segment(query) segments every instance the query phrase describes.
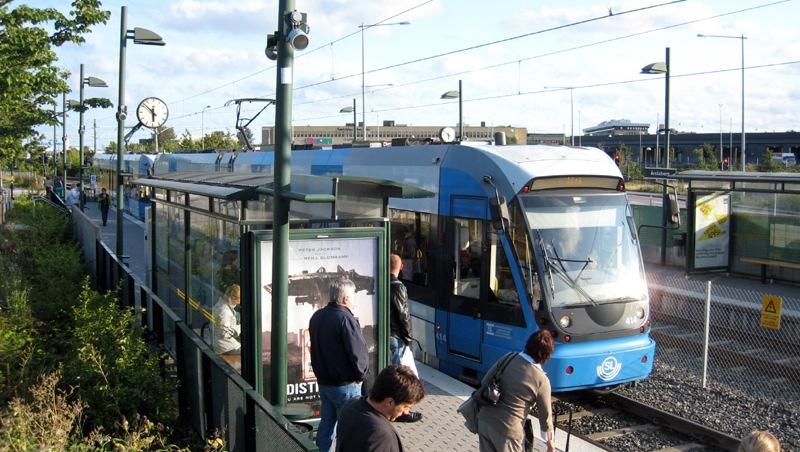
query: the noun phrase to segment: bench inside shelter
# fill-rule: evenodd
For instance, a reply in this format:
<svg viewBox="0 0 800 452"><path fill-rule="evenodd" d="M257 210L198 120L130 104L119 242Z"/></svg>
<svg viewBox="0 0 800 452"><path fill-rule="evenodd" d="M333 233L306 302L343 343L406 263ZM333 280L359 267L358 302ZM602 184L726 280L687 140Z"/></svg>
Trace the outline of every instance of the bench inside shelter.
<svg viewBox="0 0 800 452"><path fill-rule="evenodd" d="M789 268L788 269L800 270L800 263L790 262L771 259L752 257L742 257L739 261L743 263L756 264L761 266L761 282L766 284L767 274L767 267Z"/></svg>

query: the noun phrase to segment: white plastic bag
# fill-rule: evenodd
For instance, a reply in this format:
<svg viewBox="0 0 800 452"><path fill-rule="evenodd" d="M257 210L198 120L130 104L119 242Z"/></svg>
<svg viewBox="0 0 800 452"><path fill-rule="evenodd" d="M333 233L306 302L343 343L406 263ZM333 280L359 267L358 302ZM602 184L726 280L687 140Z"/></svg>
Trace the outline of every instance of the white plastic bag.
<svg viewBox="0 0 800 452"><path fill-rule="evenodd" d="M406 346L400 360L400 364L407 366L413 371L415 375L419 378L419 375L410 346Z"/></svg>

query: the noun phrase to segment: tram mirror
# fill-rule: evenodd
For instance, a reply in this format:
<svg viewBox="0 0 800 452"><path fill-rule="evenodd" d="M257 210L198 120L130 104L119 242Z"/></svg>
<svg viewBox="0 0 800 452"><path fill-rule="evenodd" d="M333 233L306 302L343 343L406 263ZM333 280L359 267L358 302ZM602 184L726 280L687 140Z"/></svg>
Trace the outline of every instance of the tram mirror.
<svg viewBox="0 0 800 452"><path fill-rule="evenodd" d="M681 222L680 217L680 210L677 197L677 191L675 190L669 197L669 222L676 225L680 226Z"/></svg>
<svg viewBox="0 0 800 452"><path fill-rule="evenodd" d="M493 222L496 229L502 229L504 223L510 223L510 216L506 200L503 196L499 196L490 200L490 208Z"/></svg>

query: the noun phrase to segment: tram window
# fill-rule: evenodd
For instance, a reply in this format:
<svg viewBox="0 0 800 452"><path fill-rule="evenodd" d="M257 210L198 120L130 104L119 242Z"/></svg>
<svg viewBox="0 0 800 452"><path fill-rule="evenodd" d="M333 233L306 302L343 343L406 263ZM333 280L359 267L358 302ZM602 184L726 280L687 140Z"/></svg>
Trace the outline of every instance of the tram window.
<svg viewBox="0 0 800 452"><path fill-rule="evenodd" d="M454 232L454 254L456 261L456 274L453 291L454 295L470 298L480 299L481 290L481 264L483 256L482 242L483 236L483 221L474 219L464 219L456 218Z"/></svg>
<svg viewBox="0 0 800 452"><path fill-rule="evenodd" d="M428 247L430 243L431 225L431 215L427 213L414 212L392 209L391 213L392 229L391 252L401 257L403 265L400 275L401 280L422 286L428 286L428 272L429 266Z"/></svg>
<svg viewBox="0 0 800 452"><path fill-rule="evenodd" d="M488 295L485 312L485 319L512 325L524 326L525 324L520 307L520 300L513 279L508 259L497 234L492 231L489 236L488 261L490 278Z"/></svg>
<svg viewBox="0 0 800 452"><path fill-rule="evenodd" d="M508 231L517 261L523 276L527 293L534 309L538 309L542 297L531 246L530 246L527 226L518 201L511 204L511 223Z"/></svg>

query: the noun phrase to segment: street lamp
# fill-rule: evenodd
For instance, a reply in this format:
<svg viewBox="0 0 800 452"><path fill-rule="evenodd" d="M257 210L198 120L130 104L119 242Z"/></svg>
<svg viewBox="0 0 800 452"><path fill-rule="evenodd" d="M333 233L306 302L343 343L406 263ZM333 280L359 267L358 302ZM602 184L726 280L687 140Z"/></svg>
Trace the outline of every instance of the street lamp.
<svg viewBox="0 0 800 452"><path fill-rule="evenodd" d="M669 85L670 63L670 48L666 47L665 62L660 62L649 64L641 69L641 74L665 74L665 164L665 168L669 168L670 142L669 111ZM667 221L667 207L669 203L666 180L662 187L662 216L661 257L661 265L666 265L666 253L667 233L666 229ZM655 133L658 134L658 129Z"/></svg>
<svg viewBox="0 0 800 452"><path fill-rule="evenodd" d="M352 107L350 106L341 108L339 113L348 113L353 112L353 142L357 141L357 130L356 107L356 100L357 99L353 98L353 103Z"/></svg>
<svg viewBox="0 0 800 452"><path fill-rule="evenodd" d="M574 118L573 95L574 87L549 86L545 86L544 89L551 89L564 90L568 89L570 92L570 101L571 123L571 145L573 146L575 145L574 138Z"/></svg>
<svg viewBox="0 0 800 452"><path fill-rule="evenodd" d="M212 106L208 105L201 110L201 149L205 151L204 142L204 114L205 110L211 108L211 107Z"/></svg>
<svg viewBox="0 0 800 452"><path fill-rule="evenodd" d="M124 249L123 242L123 189L122 163L125 145L124 136L125 119L127 118L127 107L125 103L125 73L127 40L132 39L135 44L162 46L166 44L159 35L149 30L137 27L132 30L127 30L127 6L121 6L120 35L118 101L118 110L116 114L117 124L117 147L116 170L117 197L116 208L116 256L121 260Z"/></svg>
<svg viewBox="0 0 800 452"><path fill-rule="evenodd" d="M745 101L744 78L744 43L747 38L745 35L736 36L730 35L715 35L697 34L697 37L706 38L716 38L737 39L741 40L741 171L746 171L746 145L745 122Z"/></svg>
<svg viewBox="0 0 800 452"><path fill-rule="evenodd" d="M84 110L84 86L97 87L108 87L107 83L101 79L94 77L84 77L84 64L80 64L80 79L79 102L79 174L79 183L81 192L79 196L79 207L82 212L84 209L84 198L83 194L84 180L84 158L83 141L85 129L83 118Z"/></svg>
<svg viewBox="0 0 800 452"><path fill-rule="evenodd" d="M366 85L365 82L365 62L364 39L364 29L380 26L409 25L410 21L403 21L401 22L382 23L368 24L366 25L362 23L359 27L361 30L361 64L362 98L362 111L363 133L363 141L367 140L365 111L366 113L365 94Z"/></svg>
<svg viewBox="0 0 800 452"><path fill-rule="evenodd" d="M459 109L458 126L458 137L459 141L463 141L463 121L462 98L462 80L459 80L459 87L457 91L448 91L442 94L440 98L443 99L453 99L458 98Z"/></svg>
<svg viewBox="0 0 800 452"><path fill-rule="evenodd" d="M722 110L723 104L718 104L719 108L719 119L720 151L719 150L720 156L720 171L724 171L723 148L722 122Z"/></svg>

